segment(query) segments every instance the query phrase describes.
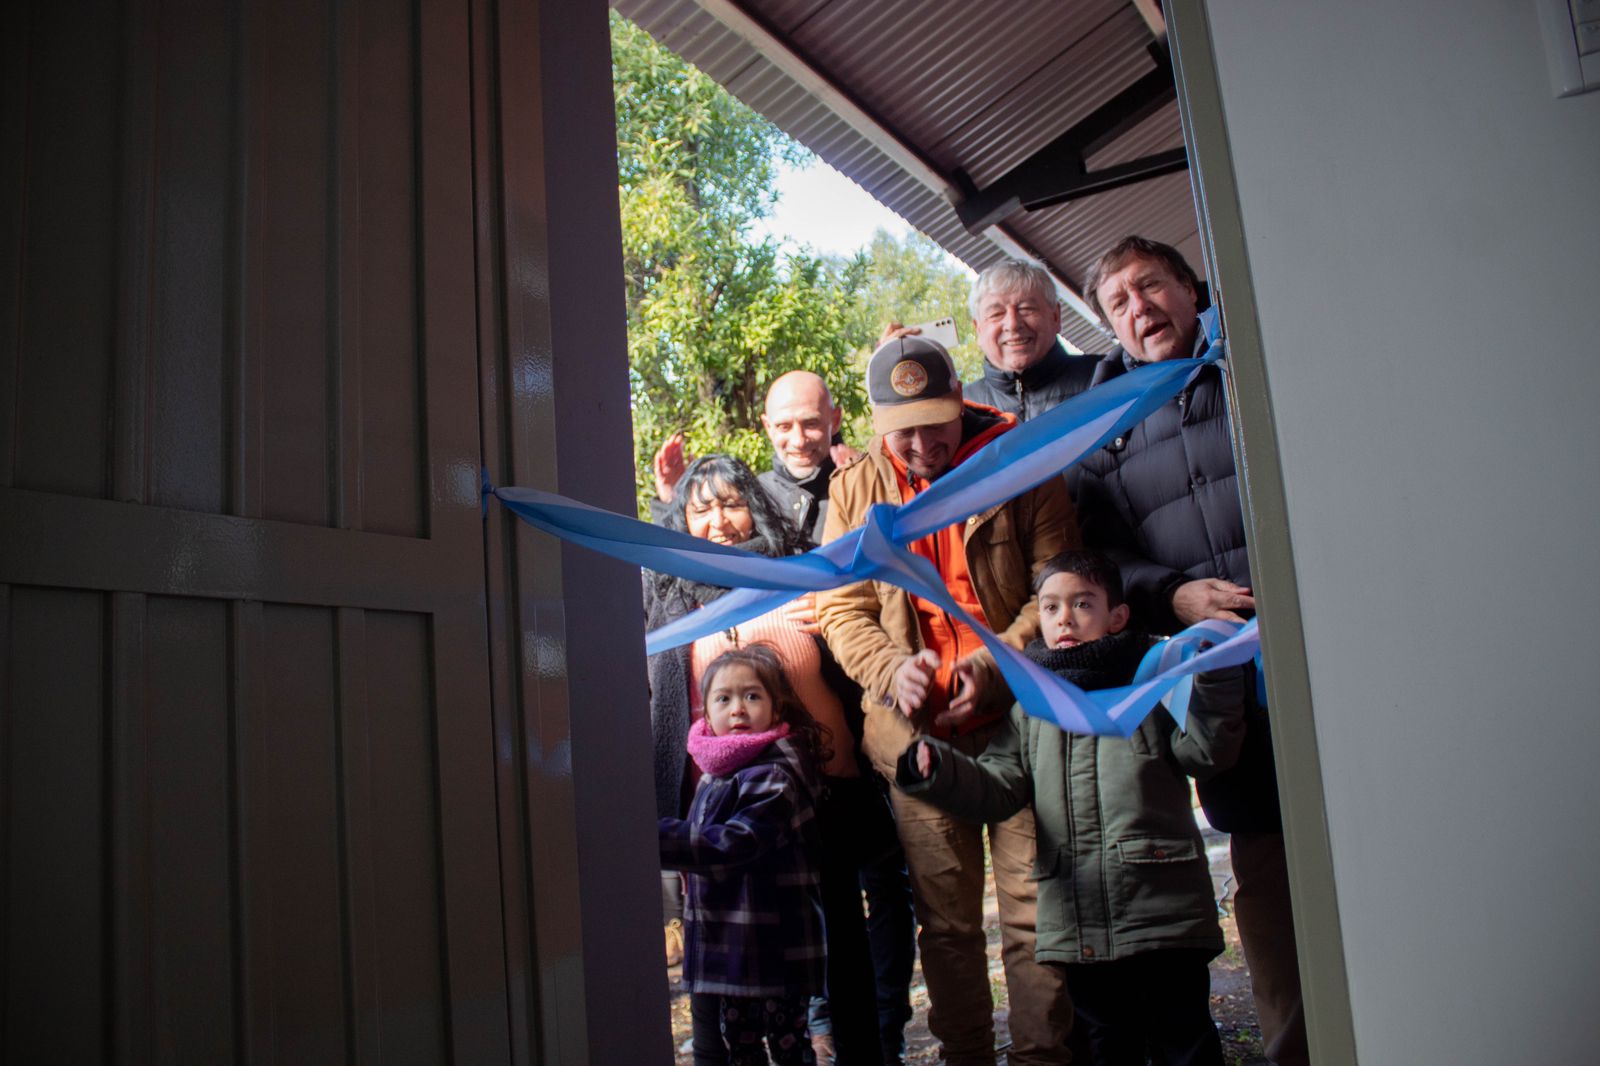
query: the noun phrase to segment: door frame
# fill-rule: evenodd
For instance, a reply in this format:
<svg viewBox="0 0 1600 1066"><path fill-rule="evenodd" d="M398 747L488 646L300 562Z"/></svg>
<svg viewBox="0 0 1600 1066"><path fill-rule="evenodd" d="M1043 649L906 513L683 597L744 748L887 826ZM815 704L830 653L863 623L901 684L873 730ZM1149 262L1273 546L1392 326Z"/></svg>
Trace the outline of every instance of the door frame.
<svg viewBox="0 0 1600 1066"><path fill-rule="evenodd" d="M1357 1058L1300 600L1278 436L1223 103L1205 0L1169 0L1166 9L1169 43L1207 273L1222 312L1228 339L1228 385L1236 468L1247 521L1250 570L1265 622L1261 636L1285 839L1307 1029L1313 1062L1356 1064Z"/></svg>

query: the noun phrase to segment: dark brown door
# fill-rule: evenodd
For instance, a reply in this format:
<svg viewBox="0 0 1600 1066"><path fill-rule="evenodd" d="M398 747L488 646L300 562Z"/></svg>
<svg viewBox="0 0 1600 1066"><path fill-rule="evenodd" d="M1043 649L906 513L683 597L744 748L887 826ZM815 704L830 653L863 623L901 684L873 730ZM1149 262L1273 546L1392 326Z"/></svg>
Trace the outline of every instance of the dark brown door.
<svg viewBox="0 0 1600 1066"><path fill-rule="evenodd" d="M13 5L5 17L0 139L0 650L0 832L4 1007L0 1060L12 1063L501 1062L511 1058L480 507L470 22L465 3L170 3Z"/></svg>

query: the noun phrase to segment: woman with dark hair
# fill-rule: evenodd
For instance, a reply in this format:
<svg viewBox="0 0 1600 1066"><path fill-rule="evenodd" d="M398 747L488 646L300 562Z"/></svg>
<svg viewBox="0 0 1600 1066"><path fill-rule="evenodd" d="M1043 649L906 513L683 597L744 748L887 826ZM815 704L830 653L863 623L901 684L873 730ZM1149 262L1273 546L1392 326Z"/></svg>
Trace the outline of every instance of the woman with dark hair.
<svg viewBox="0 0 1600 1066"><path fill-rule="evenodd" d="M820 768L824 793L819 804L822 892L828 954L827 981L835 1044L842 1064L881 1062L874 977L861 902L859 865L874 838L891 847L897 841L886 802L872 781L862 776L857 753L857 731L850 728L844 713L860 703L817 634L812 597L808 594L779 609L684 646L651 656L648 662L658 815L682 818L697 781L686 747L691 723L700 716L699 683L704 669L724 651L757 643L773 646L807 711L827 733L829 756ZM693 462L679 481L663 526L773 558L794 555L811 546L769 498L747 466L728 455L707 455ZM656 629L722 596L727 590L657 572L643 575L647 628ZM714 997L691 995L696 1066L726 1062ZM681 915L682 898L676 875L663 877L668 922Z"/></svg>

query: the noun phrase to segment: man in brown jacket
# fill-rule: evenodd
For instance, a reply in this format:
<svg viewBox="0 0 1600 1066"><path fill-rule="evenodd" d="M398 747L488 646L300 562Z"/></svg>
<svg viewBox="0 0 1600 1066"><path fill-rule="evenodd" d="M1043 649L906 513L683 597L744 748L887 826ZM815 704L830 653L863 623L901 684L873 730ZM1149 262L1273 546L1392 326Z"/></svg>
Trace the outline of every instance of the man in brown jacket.
<svg viewBox="0 0 1600 1066"><path fill-rule="evenodd" d="M886 583L864 582L818 595L818 617L826 640L843 669L864 688L864 749L878 770L892 780L896 760L915 735L930 733L975 756L984 750L1011 701L1005 681L972 630L937 606ZM964 401L954 365L940 344L909 335L883 343L869 361L867 380L875 437L865 454L833 474L825 541L860 525L874 503L902 504L1017 423L1014 416ZM982 914L984 827L957 820L918 800L890 790L922 930L919 941L930 998L929 1025L949 1064L994 1064L994 1032ZM1031 575L1044 561L1079 543L1077 525L1061 479L1054 478L1030 491L907 546L936 566L956 602L1019 650L1040 631ZM1014 1066L1065 1062L1072 1010L1061 974L1034 960L1036 903L1034 823L1031 809L987 827L1000 912Z"/></svg>

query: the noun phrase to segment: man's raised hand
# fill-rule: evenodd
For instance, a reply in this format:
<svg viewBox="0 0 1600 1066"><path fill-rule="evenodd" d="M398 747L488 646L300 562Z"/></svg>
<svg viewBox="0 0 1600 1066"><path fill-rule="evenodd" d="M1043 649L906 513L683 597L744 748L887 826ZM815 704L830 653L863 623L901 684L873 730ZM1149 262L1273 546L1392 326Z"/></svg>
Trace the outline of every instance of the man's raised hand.
<svg viewBox="0 0 1600 1066"><path fill-rule="evenodd" d="M905 326L896 321L891 321L884 326L879 338L875 347L881 347L890 341L908 336L921 334L920 326Z"/></svg>

